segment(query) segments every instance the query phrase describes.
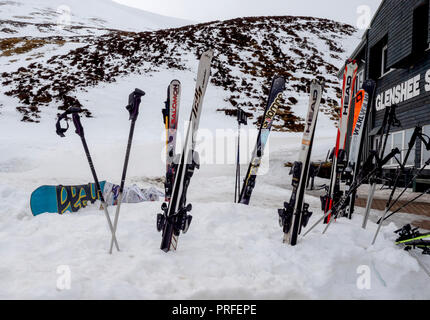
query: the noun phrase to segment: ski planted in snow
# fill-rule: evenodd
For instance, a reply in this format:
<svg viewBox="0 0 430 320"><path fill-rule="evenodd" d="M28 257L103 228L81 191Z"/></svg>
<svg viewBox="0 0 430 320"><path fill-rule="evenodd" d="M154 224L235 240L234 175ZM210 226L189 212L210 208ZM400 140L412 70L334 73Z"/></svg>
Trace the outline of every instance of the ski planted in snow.
<svg viewBox="0 0 430 320"><path fill-rule="evenodd" d="M356 183L358 178L358 174L360 170L362 154L365 141L365 136L364 131L367 126L369 116L371 107L371 104L376 86L376 83L372 80L366 80L363 85L363 89L358 92L355 97L355 106L353 127L349 157L347 170L350 176L349 187L350 187ZM355 209L356 191L351 193L349 201L350 203L347 209L348 218L351 219Z"/></svg>
<svg viewBox="0 0 430 320"><path fill-rule="evenodd" d="M292 170L293 179L292 180L293 191L289 202L285 202L283 209L278 210L280 226L283 228L284 236L284 243L288 243L293 246L297 244L297 240L298 236L301 232L301 228L306 226L312 214L309 210L309 205L304 202L305 191L311 162L310 162L316 125L323 89L323 85L314 80L310 86L310 95L309 108L306 120L305 129L303 136L300 154L299 161L294 163Z"/></svg>
<svg viewBox="0 0 430 320"><path fill-rule="evenodd" d="M162 234L161 250L167 252L176 250L180 233L186 233L192 220L192 216L188 214L192 209L191 204L186 205L186 198L187 190L195 169L199 169L199 158L198 154L195 150L196 144L196 136L199 125L203 102L210 76L211 63L213 56L213 50L208 50L202 54L199 64L194 100L190 117L190 120L182 153L178 162L175 166L175 175L171 197L170 201L162 205L163 214L157 214L157 228Z"/></svg>
<svg viewBox="0 0 430 320"><path fill-rule="evenodd" d="M165 103L165 107L162 111L164 121L166 129L166 170L165 193L165 201L170 201L174 180L174 167L173 163L176 155L176 136L178 125L181 91L181 83L177 80L173 80L170 84L167 90L167 99Z"/></svg>
<svg viewBox="0 0 430 320"><path fill-rule="evenodd" d="M241 125L247 125L248 123L248 117L244 110L239 107L238 106L237 111L238 132L237 147L236 168L235 185L235 192L234 203L237 203L238 197L240 194L240 184L241 186L240 177L240 153L241 131Z"/></svg>
<svg viewBox="0 0 430 320"><path fill-rule="evenodd" d="M274 119L281 104L281 100L283 92L285 89L285 79L280 76L275 76L272 83L268 100L261 124L256 144L247 173L245 177L239 199L239 203L249 205L251 196L256 183L256 179L264 153L265 146L267 143Z"/></svg>
<svg viewBox="0 0 430 320"><path fill-rule="evenodd" d="M342 193L340 189L341 176L345 168L345 163L349 149L348 125L351 112L353 99L353 95L358 68L358 66L355 60L348 60L345 67L344 74L342 95L339 125L336 142L336 146L333 153L332 167L331 174L330 183L327 194L321 198L322 208L325 213L331 211L334 203L339 201L342 196ZM330 221L331 215L328 215L325 221L327 223Z"/></svg>

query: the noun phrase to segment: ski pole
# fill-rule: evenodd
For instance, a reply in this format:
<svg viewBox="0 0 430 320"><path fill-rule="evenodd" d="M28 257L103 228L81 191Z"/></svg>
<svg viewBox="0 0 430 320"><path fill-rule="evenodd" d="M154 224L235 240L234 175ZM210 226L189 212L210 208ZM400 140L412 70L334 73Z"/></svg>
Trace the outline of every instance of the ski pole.
<svg viewBox="0 0 430 320"><path fill-rule="evenodd" d="M424 165L412 178L401 193L391 205L388 209L388 211L392 209L393 207L399 200L407 190L411 184L426 168L426 167L430 165L430 157L425 163ZM425 145L427 151L430 151L430 137L427 136L421 133L418 137ZM382 222L391 217L394 213L393 213L388 216L382 220ZM381 218L378 222L378 224L381 223ZM428 140L424 139L427 138Z"/></svg>
<svg viewBox="0 0 430 320"><path fill-rule="evenodd" d="M116 238L114 234L114 230L112 224L109 213L107 209L107 205L102 192L92 159L86 141L83 127L81 123L79 113L83 111L77 107L71 107L63 114L59 116L56 126L57 130L57 134L61 137L65 137L64 133L68 130L69 127L67 115L71 114L76 130L75 132L80 136L84 149L95 183L96 191L101 202L110 230L112 234L112 238L118 251L119 251L119 246ZM67 127L62 129L61 124L62 119L66 121Z"/></svg>
<svg viewBox="0 0 430 320"><path fill-rule="evenodd" d="M378 222L378 227L372 242L372 246L373 245L375 244L381 228L384 221L408 206L423 196L427 193L430 192L430 188L423 193L417 196L413 199L409 201L386 217L387 214L394 206L399 200L406 191L415 178L412 178L412 179L406 187L402 192L386 211L384 211L384 213ZM418 177L421 172L424 171L427 166L430 165L430 158L420 170L419 173L414 177Z"/></svg>
<svg viewBox="0 0 430 320"><path fill-rule="evenodd" d="M351 194L355 191L368 179L376 172L392 159L395 155L400 153L400 149L396 148L383 159L378 161L376 168L372 170L364 177L353 186L352 185L350 189L346 195L339 201L333 205L331 209L327 212L316 222L311 226L303 236L304 238L308 234L319 224L323 221L333 212L337 209L341 208L345 205L347 200ZM331 223L330 221L328 225L323 232L325 233Z"/></svg>
<svg viewBox="0 0 430 320"><path fill-rule="evenodd" d="M386 108L384 116L381 134L379 139L379 143L378 149L380 152L380 158L384 155L389 135L391 131L392 126L400 126L400 124L396 117L395 111L397 107L395 104L391 106ZM374 196L376 189L376 180L372 182L370 188L366 205L366 208L362 227L366 230L368 220L369 218ZM372 181L375 177L372 177ZM383 138L385 134L385 139Z"/></svg>
<svg viewBox="0 0 430 320"><path fill-rule="evenodd" d="M400 150L397 148L396 148L392 150L392 151L377 167L369 177L369 178L376 174L377 171L381 168L397 154L400 154ZM325 234L332 222L332 219L327 225L323 232L323 234ZM349 193L348 196L345 196L345 199L348 199L349 195L350 195ZM374 185L376 189L376 182ZM359 188L355 188L356 191ZM336 217L337 219L337 216Z"/></svg>
<svg viewBox="0 0 430 320"><path fill-rule="evenodd" d="M135 124L138 117L139 112L139 108L141 101L141 99L146 93L139 89L135 89L135 91L129 95L129 103L126 108L129 112L130 116L131 124L128 141L125 159L119 192L117 205L113 229L113 233L111 242L110 247L110 254L112 254L113 246L116 232L118 224L120 210L123 198L123 194L125 183L130 154L132 142L134 134Z"/></svg>
<svg viewBox="0 0 430 320"><path fill-rule="evenodd" d="M403 160L403 164L400 164L400 168L395 180L393 188L391 192L388 200L382 217L383 220L389 211L400 198L398 198L392 203L393 198L399 182L401 174L401 171L404 170L404 169L406 165L413 147L416 143L417 138L418 138L422 131L422 127L416 127L415 129L408 145L408 150ZM379 233L382 223L379 223L378 226L375 236L372 242L372 245L374 245L376 241L376 239Z"/></svg>

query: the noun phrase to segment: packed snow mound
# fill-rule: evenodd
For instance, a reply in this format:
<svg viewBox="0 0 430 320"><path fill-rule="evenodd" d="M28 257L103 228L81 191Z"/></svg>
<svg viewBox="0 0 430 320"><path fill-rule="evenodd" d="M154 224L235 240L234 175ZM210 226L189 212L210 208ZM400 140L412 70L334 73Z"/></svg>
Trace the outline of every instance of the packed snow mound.
<svg viewBox="0 0 430 320"><path fill-rule="evenodd" d="M120 30L136 32L178 27L192 23L189 21L160 15L122 5L110 0L93 0L89 1L75 0L14 0L12 1L0 1L0 37L15 36L51 36L61 34L65 35L88 34L97 34L103 31L115 29ZM57 28L58 24L62 25L66 24L66 28Z"/></svg>
<svg viewBox="0 0 430 320"><path fill-rule="evenodd" d="M209 47L215 50L211 82L229 93L227 97L218 102L217 110L229 116L235 116L239 105L246 110L256 124L265 105L272 77L278 73L286 78L287 86L280 110L275 120L274 130L299 132L304 130L302 119L306 111L293 108L306 97L309 83L314 77L325 81L326 92L322 101L322 111L336 121L341 92L341 86L337 77L338 68L342 67L350 49L358 40L356 28L348 25L320 18L283 16L279 17L258 17L233 19L158 31L138 33L113 31L100 36L77 37L13 38L0 41L0 61L5 62L6 72L1 75L6 94L19 99L18 111L22 113L22 121L39 121L44 106L56 105L61 111L73 105L88 108L75 97L78 91L101 83L113 82L132 73L141 74L152 74L166 69L196 71L195 59ZM91 116L91 109L87 109L87 115Z"/></svg>
<svg viewBox="0 0 430 320"><path fill-rule="evenodd" d="M429 299L428 282L416 261L406 252L394 246L394 225L384 229L384 235L375 247L368 247L373 232L360 229L361 219L357 216L353 221L341 220L329 230L327 235L320 235L321 228L300 241L296 248L282 244L282 236L273 208L250 207L218 202L213 203L196 203L193 209L195 218L188 234L180 236L178 252L166 254L159 249L160 235L155 229L155 221L160 203L124 204L117 237L122 251L111 255L107 253L110 237L102 212L94 208L78 215L64 215L47 214L34 219L22 221L2 221L2 228L9 231L1 237L2 257L0 299L370 299ZM70 288L62 288L60 279L66 270L71 272ZM375 231L373 223L370 230Z"/></svg>

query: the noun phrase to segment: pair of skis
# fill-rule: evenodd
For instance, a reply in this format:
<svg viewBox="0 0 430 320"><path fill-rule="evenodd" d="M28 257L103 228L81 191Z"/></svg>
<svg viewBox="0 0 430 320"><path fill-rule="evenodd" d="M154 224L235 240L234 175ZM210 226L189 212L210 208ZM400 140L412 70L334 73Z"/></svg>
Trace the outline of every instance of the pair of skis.
<svg viewBox="0 0 430 320"><path fill-rule="evenodd" d="M284 202L284 208L278 210L280 226L283 228L284 236L284 243L288 243L294 247L297 243L298 236L301 232L302 227L306 227L312 214L309 210L309 205L304 202L305 191L308 178L313 144L319 109L323 91L323 85L313 80L310 86L310 96L309 105L299 158L299 161L295 162L292 169L292 184L293 188L291 197L289 202Z"/></svg>
<svg viewBox="0 0 430 320"><path fill-rule="evenodd" d="M349 174L350 178L348 185L348 187L356 183L359 177L363 149L365 142L365 136L364 131L367 126L369 118L371 106L376 87L376 83L372 80L366 80L363 84L362 89L358 91L354 99L354 117L351 140L351 143L348 161L348 165L346 170ZM352 216L355 210L356 190L350 194L349 205L346 214L349 219L352 219Z"/></svg>
<svg viewBox="0 0 430 320"><path fill-rule="evenodd" d="M369 156L360 167L361 169L354 173L355 178L346 193L339 200L334 203L333 207L304 234L304 237L317 226L322 221L327 220L328 216L332 215L336 218L342 215L347 209L349 203L349 210L351 210L351 204L354 204L355 200L355 195L359 187L368 181L375 181L382 171L383 167L399 154L402 152L397 148L393 149L389 154L384 157L387 140L392 126L399 126L399 123L395 115L395 106L391 106L386 109L379 139L379 142L376 150L372 150ZM365 90L364 94L369 95L374 91L372 82L366 81L364 86ZM325 233L333 221L335 219L330 219L323 233Z"/></svg>
<svg viewBox="0 0 430 320"><path fill-rule="evenodd" d="M306 226L312 213L309 212L309 205L304 203L304 196L310 165L310 159L319 109L323 91L323 85L314 80L310 86L310 93L309 110L308 110L299 161L294 164L293 171L293 191L291 199L289 203L285 203L284 209L279 209L279 222L284 231L284 242L288 242L292 245L296 245L298 236L302 227ZM280 76L276 76L272 81L270 92L257 139L257 143L253 152L251 161L246 174L239 199L239 203L249 205L252 193L255 186L257 174L260 167L264 152L272 126L274 118L280 106L280 100L285 89L285 79ZM238 121L239 125L242 123L239 114ZM235 190L237 190L237 171L236 174L236 186Z"/></svg>
<svg viewBox="0 0 430 320"><path fill-rule="evenodd" d="M86 140L83 127L80 120L80 113L82 112L81 108L75 107L71 107L63 114L59 116L56 126L56 132L61 137L65 137L65 134L69 128L68 120L68 115L72 115L72 119L76 130L76 134L80 136L84 149L95 183L96 191L101 202L112 236L109 253L112 254L114 244L118 252L120 249L116 237L116 232L118 224L119 216L123 195L129 159L136 121L138 117L141 99L146 93L139 89L137 89L129 95L129 102L126 108L130 115L131 124L125 159L122 176L115 216L113 225L112 223L103 194L93 163ZM67 126L65 128L61 126L61 121L66 121Z"/></svg>
<svg viewBox="0 0 430 320"><path fill-rule="evenodd" d="M340 189L341 177L345 168L345 162L348 158L351 130L350 132L351 124L350 117L352 108L353 96L358 68L358 66L355 60L348 60L345 66L343 84L339 125L337 134L336 145L333 154L332 168L330 182L327 195L321 198L322 206L325 213L332 211L333 205L336 202L342 197L342 192ZM325 222L328 223L331 218L331 213L327 218Z"/></svg>
<svg viewBox="0 0 430 320"><path fill-rule="evenodd" d="M199 65L194 99L187 133L181 156L177 160L179 161L173 161L173 182L168 202L165 202L162 206L163 213L157 215L157 230L162 233L161 250L167 252L176 250L180 233L186 233L192 220L192 216L188 214L192 209L191 204L186 205L186 200L187 190L195 169L199 169L199 158L198 154L195 150L196 144L196 135L198 130L204 97L210 77L211 62L213 57L213 50L208 50L202 54Z"/></svg>

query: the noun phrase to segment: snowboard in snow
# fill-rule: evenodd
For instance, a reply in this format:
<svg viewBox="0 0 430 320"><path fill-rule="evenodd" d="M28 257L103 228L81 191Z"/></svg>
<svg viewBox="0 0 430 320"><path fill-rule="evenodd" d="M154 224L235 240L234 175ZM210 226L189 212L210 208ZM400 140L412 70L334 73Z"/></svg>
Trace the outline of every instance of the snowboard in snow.
<svg viewBox="0 0 430 320"><path fill-rule="evenodd" d="M67 212L76 212L90 204L92 204L99 200L94 182L89 184L77 186L65 186L61 185L57 186L42 186L38 188L31 194L30 205L32 213L35 216L45 213L53 213L64 214ZM103 190L106 183L105 181L100 183L101 190Z"/></svg>

